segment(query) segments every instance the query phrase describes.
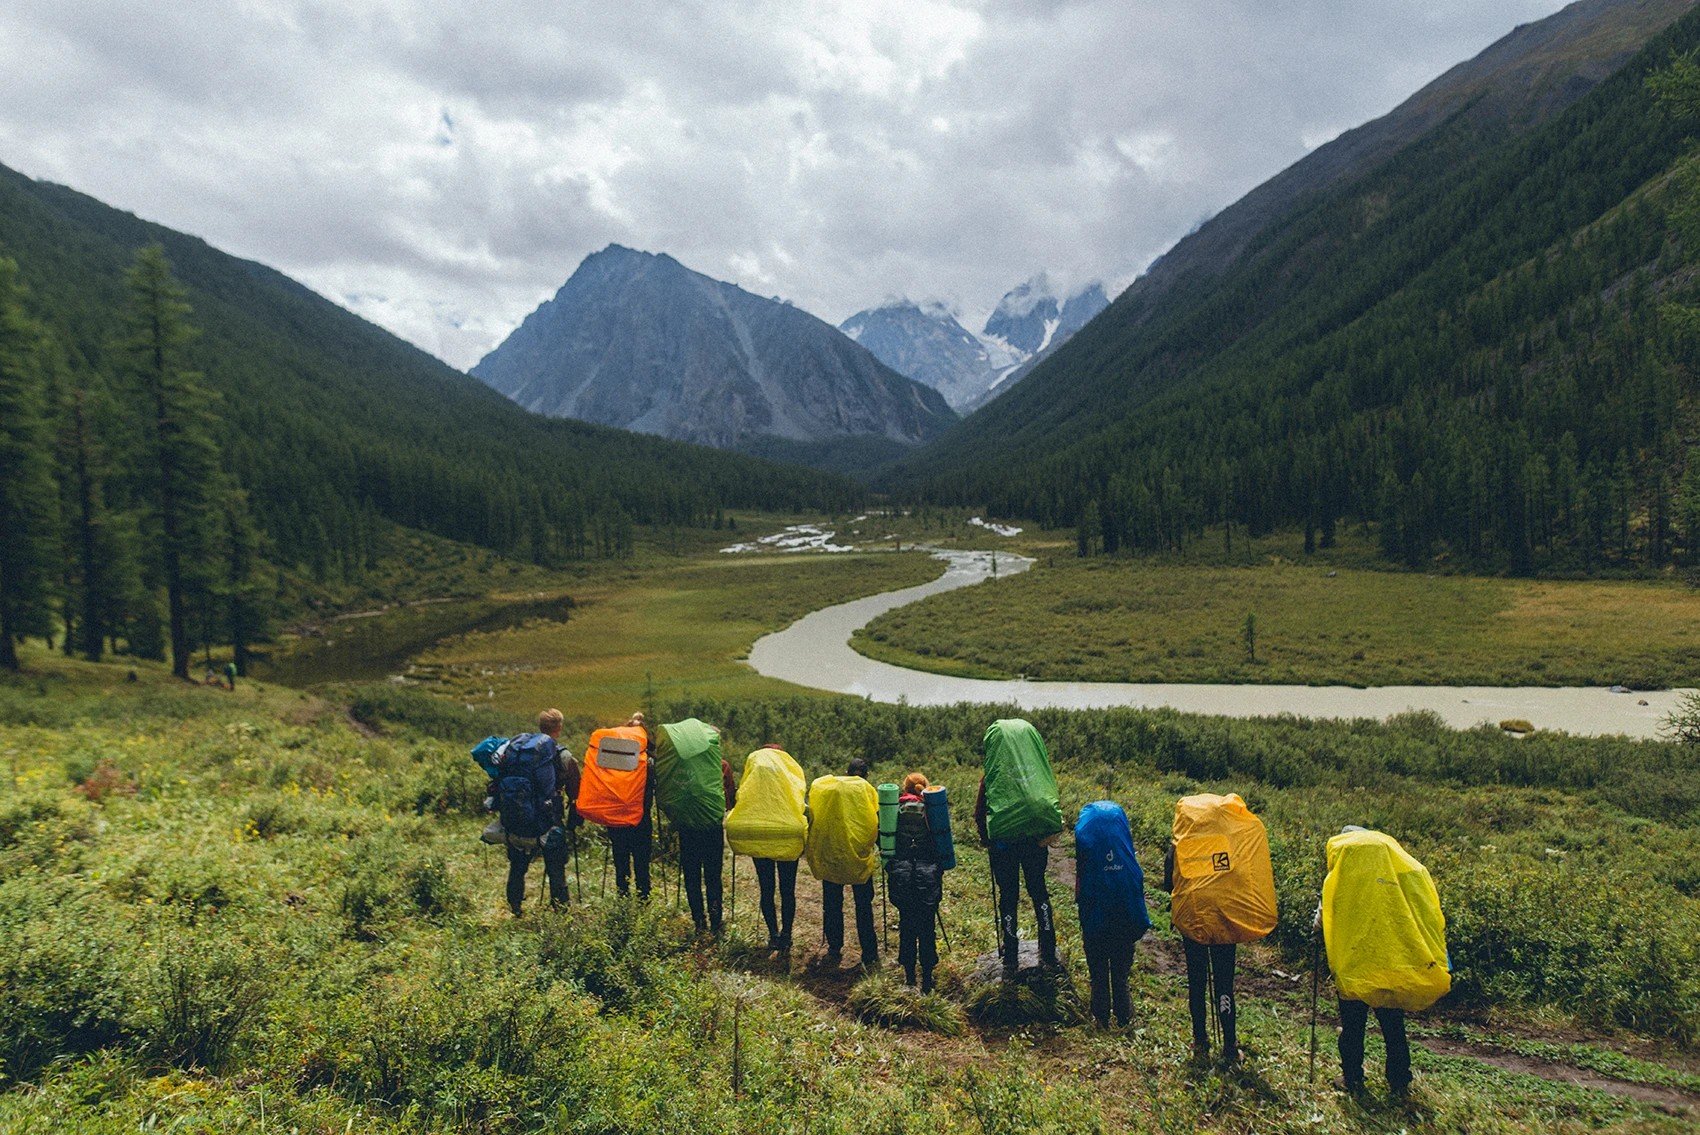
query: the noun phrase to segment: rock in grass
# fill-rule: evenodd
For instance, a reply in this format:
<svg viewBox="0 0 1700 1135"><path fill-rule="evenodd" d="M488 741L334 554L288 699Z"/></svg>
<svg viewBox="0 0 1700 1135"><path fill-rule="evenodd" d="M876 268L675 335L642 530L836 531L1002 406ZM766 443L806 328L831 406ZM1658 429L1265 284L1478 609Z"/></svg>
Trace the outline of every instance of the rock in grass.
<svg viewBox="0 0 1700 1135"><path fill-rule="evenodd" d="M995 952L981 955L966 980L968 1017L978 1024L991 1027L1017 1027L1029 1025L1065 1026L1083 1023L1088 1014L1066 970L1050 970L1040 966L1037 943L1024 940L1019 948L1017 973L1009 980L1005 981L1000 957Z"/></svg>

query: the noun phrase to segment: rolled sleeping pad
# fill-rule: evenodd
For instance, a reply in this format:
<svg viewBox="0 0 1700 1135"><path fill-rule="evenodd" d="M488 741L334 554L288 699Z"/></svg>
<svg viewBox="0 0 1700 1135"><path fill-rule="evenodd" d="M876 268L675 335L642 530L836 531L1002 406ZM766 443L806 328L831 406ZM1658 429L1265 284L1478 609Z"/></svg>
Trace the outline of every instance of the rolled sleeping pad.
<svg viewBox="0 0 1700 1135"><path fill-rule="evenodd" d="M895 853L895 842L898 800L900 792L899 787L892 783L885 783L877 786L878 804L878 845L880 856L885 859L891 858Z"/></svg>
<svg viewBox="0 0 1700 1135"><path fill-rule="evenodd" d="M945 787L941 785L924 789L922 796L927 823L934 839L938 865L942 871L953 869L956 863L948 800Z"/></svg>

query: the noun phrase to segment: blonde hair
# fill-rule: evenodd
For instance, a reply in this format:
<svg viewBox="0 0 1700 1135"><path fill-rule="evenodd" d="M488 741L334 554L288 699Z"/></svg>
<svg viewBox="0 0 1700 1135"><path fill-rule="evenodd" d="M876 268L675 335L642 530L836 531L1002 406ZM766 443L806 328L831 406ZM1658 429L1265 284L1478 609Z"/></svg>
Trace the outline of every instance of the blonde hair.
<svg viewBox="0 0 1700 1135"><path fill-rule="evenodd" d="M905 777L902 788L903 794L919 795L930 786L929 779L921 772L912 772Z"/></svg>
<svg viewBox="0 0 1700 1135"><path fill-rule="evenodd" d="M564 725L564 715L559 709L550 708L541 712L538 717L538 727L541 732L552 735L559 733Z"/></svg>

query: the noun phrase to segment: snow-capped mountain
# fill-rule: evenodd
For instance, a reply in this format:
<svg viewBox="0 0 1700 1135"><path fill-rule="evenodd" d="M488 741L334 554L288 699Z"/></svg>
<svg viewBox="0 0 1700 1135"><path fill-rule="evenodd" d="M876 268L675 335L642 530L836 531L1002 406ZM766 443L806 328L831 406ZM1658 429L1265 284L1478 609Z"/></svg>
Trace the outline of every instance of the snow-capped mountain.
<svg viewBox="0 0 1700 1135"><path fill-rule="evenodd" d="M1101 283L1094 282L1062 298L1057 295L1046 274L1041 273L1005 294L978 336L967 330L946 305L899 300L855 314L839 328L895 371L938 390L954 410L968 412L1024 375L1033 365L1109 305Z"/></svg>

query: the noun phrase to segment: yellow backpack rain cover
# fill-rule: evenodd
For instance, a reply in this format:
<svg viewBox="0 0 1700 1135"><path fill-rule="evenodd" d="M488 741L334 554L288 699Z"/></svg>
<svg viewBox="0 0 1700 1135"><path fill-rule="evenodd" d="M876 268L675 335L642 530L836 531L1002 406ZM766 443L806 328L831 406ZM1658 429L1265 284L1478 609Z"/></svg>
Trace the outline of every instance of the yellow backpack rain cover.
<svg viewBox="0 0 1700 1135"><path fill-rule="evenodd" d="M725 833L734 854L785 861L798 860L804 852L807 829L805 810L805 776L800 766L787 752L765 747L748 754L737 793L736 806L725 816Z"/></svg>
<svg viewBox="0 0 1700 1135"><path fill-rule="evenodd" d="M1257 941L1275 930L1277 919L1277 906L1271 858L1264 826L1237 795L1199 794L1178 800L1173 824L1174 866L1171 911L1174 927L1195 942L1214 946Z"/></svg>
<svg viewBox="0 0 1700 1135"><path fill-rule="evenodd" d="M872 877L877 862L878 810L878 792L867 779L856 776L823 776L813 781L808 792L809 824L806 853L811 872L822 882L849 885L865 883Z"/></svg>
<svg viewBox="0 0 1700 1135"><path fill-rule="evenodd" d="M1326 852L1328 871L1322 890L1322 923L1329 964L1340 996L1375 1007L1421 1011L1449 992L1451 983L1443 917L1437 890L1427 869L1390 836L1374 831L1344 832L1329 839Z"/></svg>

